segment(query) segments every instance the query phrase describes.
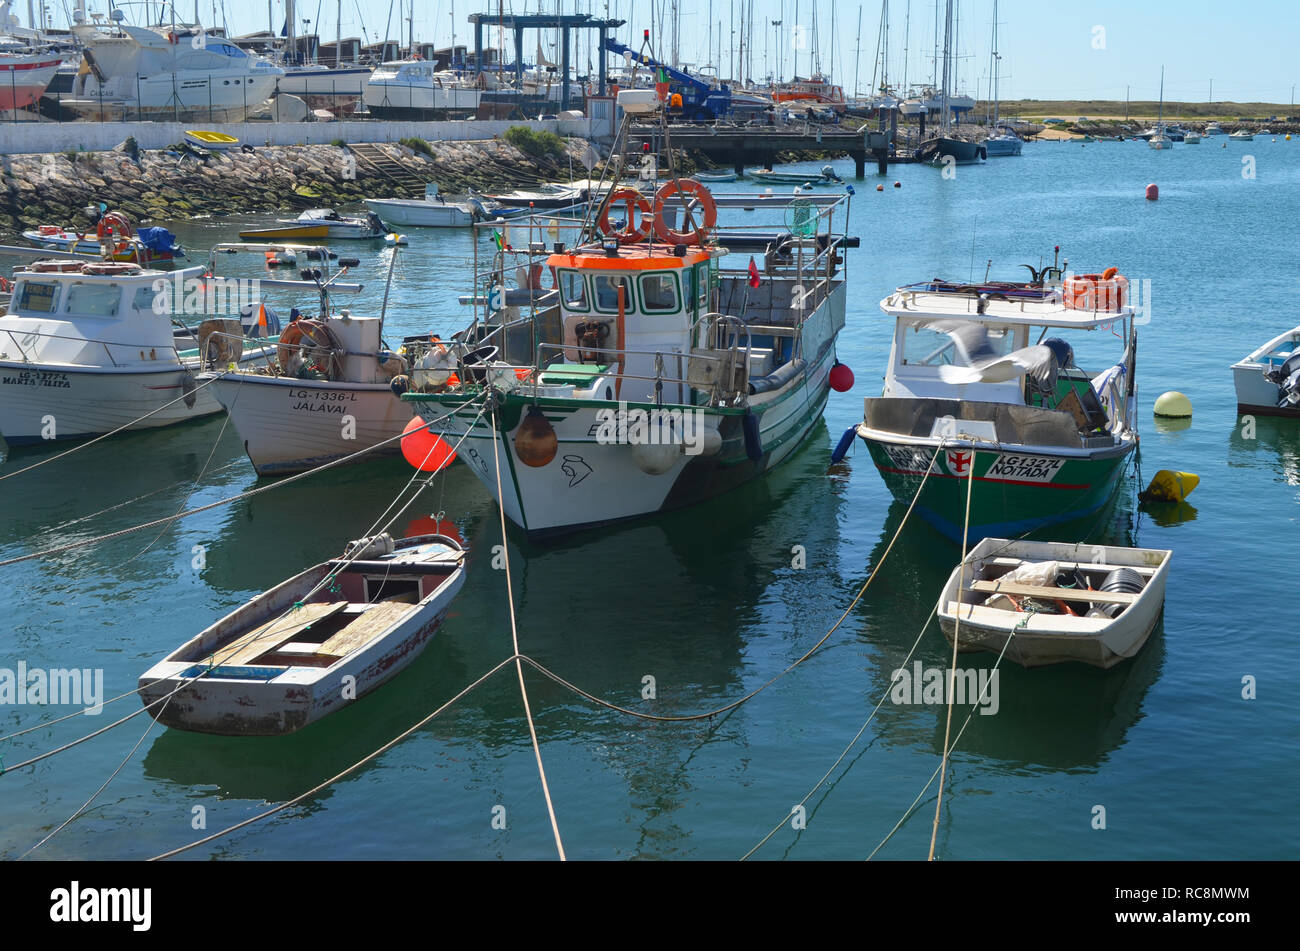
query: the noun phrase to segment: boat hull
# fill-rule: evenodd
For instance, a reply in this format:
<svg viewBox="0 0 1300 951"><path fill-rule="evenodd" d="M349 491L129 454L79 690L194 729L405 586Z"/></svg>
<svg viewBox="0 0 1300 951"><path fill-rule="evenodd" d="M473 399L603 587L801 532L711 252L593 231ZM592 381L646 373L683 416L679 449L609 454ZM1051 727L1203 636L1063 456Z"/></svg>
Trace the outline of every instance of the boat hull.
<svg viewBox="0 0 1300 951"><path fill-rule="evenodd" d="M459 456L496 498L498 459L505 515L532 538L544 538L681 508L717 496L758 477L788 458L820 419L829 391L829 373L835 362L835 338L844 321L845 287L840 283L803 325L804 352L816 354L788 384L775 392L751 395L749 410L758 436L757 445L746 440L745 410L667 404L662 409L696 413L698 434L717 433L716 452L691 454L681 450L666 471L647 472L638 446L599 440L603 410L618 412L620 405L616 400L578 400L534 395L527 385L505 395L498 431L467 397L408 394L422 418L432 423L460 402L463 406L437 427L447 439L465 439ZM527 410L536 403L556 431L559 446L553 459L541 467L528 467L519 456L514 441ZM629 402L622 404L629 410L653 411L654 404Z"/></svg>
<svg viewBox="0 0 1300 951"><path fill-rule="evenodd" d="M417 200L389 199L366 199L365 204L385 222L410 227L468 227L473 223L474 217L471 211L457 204L446 204Z"/></svg>
<svg viewBox="0 0 1300 951"><path fill-rule="evenodd" d="M181 400L145 419L139 418L184 394L188 386L196 386L192 372L176 364L149 369L88 368L0 361L0 435L12 446L33 445L55 440L98 436L130 424L129 429L158 428L218 413L222 408L208 386L193 392L193 406Z"/></svg>
<svg viewBox="0 0 1300 951"><path fill-rule="evenodd" d="M1023 142L1017 138L996 136L985 140L983 144L988 158L1014 156L1022 155Z"/></svg>
<svg viewBox="0 0 1300 951"><path fill-rule="evenodd" d="M964 447L941 449L916 506L917 513L948 538L959 543L963 537L970 466L974 466L974 484L970 486L970 518L966 536L970 543L991 536L1017 536L1040 528L1090 516L1101 510L1112 497L1134 444L1130 442L1110 454L1091 456L1069 455L1039 448L1020 450L1011 445L989 450ZM901 503L910 503L918 491L936 443L871 435L861 426L859 433L866 443L877 468L890 491Z"/></svg>
<svg viewBox="0 0 1300 951"><path fill-rule="evenodd" d="M977 164L986 158L986 147L982 144L944 137L940 137L924 144L920 150L924 159L932 164L939 165L951 162L960 165Z"/></svg>
<svg viewBox="0 0 1300 951"><path fill-rule="evenodd" d="M220 406L224 406L258 475L267 476L284 475L303 471L357 452L399 435L413 416L412 408L394 396L387 384L334 383L241 373L224 375L209 386ZM366 456L399 453L401 444L395 442Z"/></svg>

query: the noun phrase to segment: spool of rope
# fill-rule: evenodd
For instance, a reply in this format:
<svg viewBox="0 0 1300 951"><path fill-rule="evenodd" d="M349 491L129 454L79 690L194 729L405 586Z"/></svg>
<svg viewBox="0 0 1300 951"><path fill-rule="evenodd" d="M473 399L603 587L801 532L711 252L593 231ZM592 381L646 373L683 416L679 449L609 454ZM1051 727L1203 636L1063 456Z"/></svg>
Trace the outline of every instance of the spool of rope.
<svg viewBox="0 0 1300 951"><path fill-rule="evenodd" d="M208 318L201 323L198 330L199 348L204 364L223 367L229 364L238 362L242 354L243 331L239 320L224 318Z"/></svg>

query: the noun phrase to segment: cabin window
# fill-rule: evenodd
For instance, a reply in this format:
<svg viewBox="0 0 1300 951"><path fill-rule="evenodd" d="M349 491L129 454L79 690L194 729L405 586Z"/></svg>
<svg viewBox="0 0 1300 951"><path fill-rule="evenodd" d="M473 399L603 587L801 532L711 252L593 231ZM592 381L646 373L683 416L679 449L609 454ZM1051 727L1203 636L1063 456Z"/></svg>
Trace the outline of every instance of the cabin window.
<svg viewBox="0 0 1300 951"><path fill-rule="evenodd" d="M968 357L978 362L1004 356L1015 348L1015 331L1011 328L986 327L974 322L963 322L955 326L953 335L924 325L911 326L904 334L902 364L915 366L970 365Z"/></svg>
<svg viewBox="0 0 1300 951"><path fill-rule="evenodd" d="M69 289L63 309L64 313L81 315L110 317L117 315L122 288L115 284L109 285L74 283Z"/></svg>
<svg viewBox="0 0 1300 951"><path fill-rule="evenodd" d="M696 281L696 293L699 306L703 308L707 307L710 287L708 262L699 264L695 267Z"/></svg>
<svg viewBox="0 0 1300 951"><path fill-rule="evenodd" d="M144 285L137 287L132 298L132 308L139 312L162 312L167 303L166 292L156 292L152 286ZM156 306L156 303L163 306Z"/></svg>
<svg viewBox="0 0 1300 951"><path fill-rule="evenodd" d="M616 314L618 307L618 290L621 285L624 289L624 304L625 310L633 309L632 287L629 278L622 276L595 276L593 280L596 306L597 310Z"/></svg>
<svg viewBox="0 0 1300 951"><path fill-rule="evenodd" d="M673 312L679 309L678 281L675 275L666 273L645 275L640 278L640 288L645 312Z"/></svg>
<svg viewBox="0 0 1300 951"><path fill-rule="evenodd" d="M59 285L55 282L44 282L24 281L19 296L17 310L38 313L54 313L56 309Z"/></svg>
<svg viewBox="0 0 1300 951"><path fill-rule="evenodd" d="M571 310L586 310L586 283L582 272L574 270L559 270L560 289L565 308Z"/></svg>

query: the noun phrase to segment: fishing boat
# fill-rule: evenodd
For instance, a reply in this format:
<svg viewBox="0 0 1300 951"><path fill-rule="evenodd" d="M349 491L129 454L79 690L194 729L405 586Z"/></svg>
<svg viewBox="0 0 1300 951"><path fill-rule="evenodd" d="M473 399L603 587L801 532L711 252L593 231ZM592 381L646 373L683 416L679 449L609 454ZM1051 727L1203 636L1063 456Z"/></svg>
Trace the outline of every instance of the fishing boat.
<svg viewBox="0 0 1300 951"><path fill-rule="evenodd" d="M842 115L847 109L847 103L841 86L834 84L823 74L818 73L806 79L796 77L792 81L775 85L771 97L773 102L779 104L794 104L811 106L820 105L825 106Z"/></svg>
<svg viewBox="0 0 1300 951"><path fill-rule="evenodd" d="M362 216L343 216L331 208L305 210L293 222L300 226L314 227L324 224L327 229L326 238L335 239L368 240L382 237L389 232L374 211Z"/></svg>
<svg viewBox="0 0 1300 951"><path fill-rule="evenodd" d="M142 228L137 232L129 221L119 213L110 213L114 218L105 217L94 232L82 232L67 226L45 225L23 231L21 236L37 247L102 259L107 245L109 260L146 265L183 258L185 253L173 233L162 227Z"/></svg>
<svg viewBox="0 0 1300 951"><path fill-rule="evenodd" d="M512 239L475 279L475 287L501 287L512 270L520 286L474 298L475 320L453 339L455 385L447 383L449 367L412 373L402 397L448 438L466 439L460 455L496 497L499 461L504 514L531 537L544 537L674 509L715 496L767 472L790 455L819 421L830 387L837 335L844 325L846 288L842 252L847 242L848 195L807 198L772 196L764 206L785 209L793 229L773 232L748 245L764 248L761 266L723 268L720 261L730 232L716 225L716 201L705 185L669 175L652 198L629 188L613 191L596 216L595 229L578 233L573 246L532 240L511 224ZM614 205L627 206L626 222L610 223ZM529 224L530 234L548 234L548 219ZM679 231L674 218L689 209L693 216ZM479 407L490 395L496 409L486 415Z"/></svg>
<svg viewBox="0 0 1300 951"><path fill-rule="evenodd" d="M186 141L199 147L218 151L229 150L240 146L240 141L237 137L221 132L210 130L187 130L184 137Z"/></svg>
<svg viewBox="0 0 1300 951"><path fill-rule="evenodd" d="M1202 135L1194 131L1188 131L1184 133L1183 140L1184 144L1200 144L1202 141Z"/></svg>
<svg viewBox="0 0 1300 951"><path fill-rule="evenodd" d="M261 476L278 476L302 471L359 452L400 435L414 412L389 389L392 378L409 371L407 358L383 345L383 311L377 316L355 314L334 306L331 296L334 291L360 289L356 284L342 288L327 276L319 285L320 306L316 316L300 316L286 326L265 360L198 376L225 409L256 472ZM399 453L401 447L396 442L376 450L374 455ZM214 259L230 245L217 245L211 253ZM340 265L352 265L356 259L340 259Z"/></svg>
<svg viewBox="0 0 1300 951"><path fill-rule="evenodd" d="M1241 129L1229 134L1228 137L1230 140L1243 141L1252 141L1254 138L1254 134L1250 131L1245 129Z"/></svg>
<svg viewBox="0 0 1300 951"><path fill-rule="evenodd" d="M865 399L864 422L856 427L885 483L899 501L911 502L928 470L931 474L916 504L918 513L945 535L960 542L968 521L970 539L1022 533L1095 514L1111 499L1138 441L1135 425L1136 312L1128 301L1128 282L1112 268L1100 274L1065 276L1055 263L1028 282L969 283L934 280L900 287L880 304L896 325L882 397ZM1126 346L1118 362L1094 378L1074 365L1072 345L1052 333L1113 329Z"/></svg>
<svg viewBox="0 0 1300 951"><path fill-rule="evenodd" d="M289 734L373 692L411 664L433 637L464 581L465 549L446 535L421 535L397 540L383 534L350 542L342 556L307 569L244 604L185 643L141 675L137 687L148 713L164 726L188 731L237 736Z"/></svg>
<svg viewBox="0 0 1300 951"><path fill-rule="evenodd" d="M1162 612L1172 551L1114 546L984 538L952 572L940 596L936 612L945 638L960 651L1003 652L1007 658L1028 668L1073 661L1108 669L1137 654L1146 643Z"/></svg>
<svg viewBox="0 0 1300 951"><path fill-rule="evenodd" d="M264 242L274 242L287 241L291 242L321 240L328 238L330 231L330 223L315 221L303 224L296 220L291 222L264 228L245 229L239 232L239 238L246 240Z"/></svg>
<svg viewBox="0 0 1300 951"><path fill-rule="evenodd" d="M185 325L178 337L171 314L183 313L183 290L173 299L171 290L196 286L211 275L202 267L166 272L121 262L60 259L36 262L14 271L12 299L7 313L0 318L0 434L11 446L100 435L125 427L132 429L158 428L222 411L210 388L200 388L195 377L207 366L222 366L264 357L264 342L248 338L238 319L200 322L197 331ZM231 330L230 338L212 339L218 326Z"/></svg>
<svg viewBox="0 0 1300 951"><path fill-rule="evenodd" d="M1274 338L1232 366L1237 402L1237 413L1300 417L1300 326Z"/></svg>
<svg viewBox="0 0 1300 951"><path fill-rule="evenodd" d="M526 214L527 208L505 208L499 205L490 211L485 203L472 194L464 201L448 201L439 192L436 183L427 183L424 199L364 199L367 207L385 221L402 226L427 227L467 227L477 220Z"/></svg>
<svg viewBox="0 0 1300 951"><path fill-rule="evenodd" d="M1216 136L1225 135L1225 132L1217 122L1208 122L1204 131L1204 136Z"/></svg>
<svg viewBox="0 0 1300 951"><path fill-rule="evenodd" d="M508 207L546 209L567 209L587 201L589 196L589 191L585 186L563 183L545 183L534 189L519 189L504 193L486 196L493 202Z"/></svg>
<svg viewBox="0 0 1300 951"><path fill-rule="evenodd" d="M826 165L818 172L777 171L770 169L762 169L749 172L747 177L761 184L803 187L842 185L842 181L830 165Z"/></svg>

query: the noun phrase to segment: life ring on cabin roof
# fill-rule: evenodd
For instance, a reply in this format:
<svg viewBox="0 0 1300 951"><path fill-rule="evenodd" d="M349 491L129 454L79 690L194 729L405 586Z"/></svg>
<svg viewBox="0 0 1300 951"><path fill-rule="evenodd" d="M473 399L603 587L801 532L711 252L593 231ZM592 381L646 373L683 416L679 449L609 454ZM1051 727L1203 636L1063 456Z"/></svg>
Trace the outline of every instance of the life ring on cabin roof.
<svg viewBox="0 0 1300 951"><path fill-rule="evenodd" d="M618 187L611 193L597 222L597 227L603 235L616 238L621 245L631 244L645 239L650 235L652 206L650 201L636 189L629 187ZM623 229L614 229L609 220L610 210L619 202L625 203L627 213L627 221ZM639 221L634 225L634 211L640 214Z"/></svg>
<svg viewBox="0 0 1300 951"><path fill-rule="evenodd" d="M1129 281L1113 267L1099 274L1076 275L1065 279L1062 288L1062 299L1065 309L1099 312L1116 313L1122 309L1126 301Z"/></svg>
<svg viewBox="0 0 1300 951"><path fill-rule="evenodd" d="M717 205L707 187L697 180L689 178L676 178L668 181L655 193L653 205L654 227L656 235L664 242L672 245L683 244L702 245L708 233L717 224ZM692 195L699 204L703 213L704 223L689 232L678 232L667 225L664 207L668 199L679 193L683 195Z"/></svg>

